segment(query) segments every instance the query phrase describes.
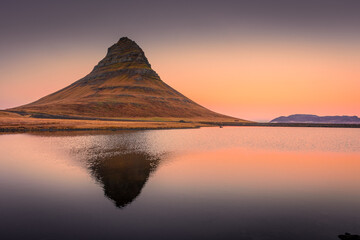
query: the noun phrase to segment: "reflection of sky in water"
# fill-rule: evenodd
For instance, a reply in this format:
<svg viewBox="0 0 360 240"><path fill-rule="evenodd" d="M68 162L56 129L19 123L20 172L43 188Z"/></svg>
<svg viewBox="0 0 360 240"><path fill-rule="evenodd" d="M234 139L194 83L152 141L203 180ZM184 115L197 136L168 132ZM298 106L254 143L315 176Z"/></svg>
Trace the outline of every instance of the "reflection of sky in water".
<svg viewBox="0 0 360 240"><path fill-rule="evenodd" d="M0 135L0 211L2 215L0 230L7 237L34 239L42 238L55 239L143 238L200 239L297 239L336 239L336 235L347 231L360 233L360 195L357 191L360 187L360 148L359 129L297 128L271 128L246 127L242 128L209 128L186 130L171 130L95 133L53 133Z"/></svg>
<svg viewBox="0 0 360 240"><path fill-rule="evenodd" d="M131 151L147 152L154 155L162 154L166 152L177 152L236 148L265 149L277 151L307 151L330 152L360 152L360 129L318 128L264 128L252 127L235 128L227 127L222 129L214 128L208 128L185 130L170 130L121 132L90 135L85 134L78 136L71 133L62 137L50 138L53 144L65 149L70 149L74 153L84 153L84 151L91 155L95 154L120 153Z"/></svg>

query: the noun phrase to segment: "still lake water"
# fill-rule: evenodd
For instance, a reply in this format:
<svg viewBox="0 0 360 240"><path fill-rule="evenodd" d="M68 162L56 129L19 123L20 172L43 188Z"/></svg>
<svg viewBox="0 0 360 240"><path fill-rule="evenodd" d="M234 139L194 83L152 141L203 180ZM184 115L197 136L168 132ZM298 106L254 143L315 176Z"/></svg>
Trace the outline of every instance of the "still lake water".
<svg viewBox="0 0 360 240"><path fill-rule="evenodd" d="M156 130L140 131L71 133L5 134L0 136L0 239L191 239L322 240L338 239L337 235L347 232L360 234L360 129L315 128L226 127L178 130Z"/></svg>

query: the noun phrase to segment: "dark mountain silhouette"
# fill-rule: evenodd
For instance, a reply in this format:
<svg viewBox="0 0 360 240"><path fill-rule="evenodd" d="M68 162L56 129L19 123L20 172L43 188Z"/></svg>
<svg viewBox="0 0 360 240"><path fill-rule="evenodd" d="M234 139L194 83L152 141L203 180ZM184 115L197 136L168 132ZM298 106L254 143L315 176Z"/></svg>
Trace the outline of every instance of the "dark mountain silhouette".
<svg viewBox="0 0 360 240"><path fill-rule="evenodd" d="M102 185L105 196L112 200L118 208L122 208L131 203L135 198L139 196L150 175L158 166L160 159L149 155L150 154L139 152L129 152L131 153L118 154L106 157L102 157L91 161L89 168L94 178Z"/></svg>
<svg viewBox="0 0 360 240"><path fill-rule="evenodd" d="M295 115L286 116L282 116L274 119L269 122L272 123L325 123L344 124L360 124L360 119L356 116L321 116L305 114L293 114Z"/></svg>
<svg viewBox="0 0 360 240"><path fill-rule="evenodd" d="M133 41L126 37L123 37L116 43L109 48L105 58L101 60L87 76L58 91L29 104L7 110L31 116L58 116L65 117L70 116L74 117L101 118L168 118L195 119L213 121L244 121L213 112L198 104L183 95L163 82L158 75L152 68L142 49ZM182 69L178 71L187 71Z"/></svg>

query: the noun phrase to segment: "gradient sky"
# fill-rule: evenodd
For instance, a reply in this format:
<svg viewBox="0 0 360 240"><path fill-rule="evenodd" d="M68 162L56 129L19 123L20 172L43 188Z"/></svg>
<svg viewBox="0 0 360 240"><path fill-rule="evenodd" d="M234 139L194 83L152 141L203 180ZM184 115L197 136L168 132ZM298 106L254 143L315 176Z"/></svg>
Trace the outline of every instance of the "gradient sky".
<svg viewBox="0 0 360 240"><path fill-rule="evenodd" d="M107 48L124 35L136 41L145 52L153 68L165 82L200 104L218 112L250 120L267 121L279 116L300 113L324 115L360 115L360 0L297 0L193 1L94 1L90 0L34 1L3 1L0 5L0 109L26 104L68 85L86 75L105 56Z"/></svg>

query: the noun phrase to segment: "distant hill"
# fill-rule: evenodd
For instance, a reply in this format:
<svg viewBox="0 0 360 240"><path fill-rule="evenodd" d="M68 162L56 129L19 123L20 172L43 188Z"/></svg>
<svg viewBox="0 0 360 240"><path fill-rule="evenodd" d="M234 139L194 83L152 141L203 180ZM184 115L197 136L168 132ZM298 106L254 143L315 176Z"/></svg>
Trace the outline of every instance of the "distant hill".
<svg viewBox="0 0 360 240"><path fill-rule="evenodd" d="M212 111L196 103L171 87L161 80L157 73L152 69L150 64L143 51L135 42L124 36L116 43L109 48L105 58L101 60L87 76L60 90L44 97L32 103L7 110L29 116L73 117L102 118L118 118L154 119L158 118L214 121L239 122L249 122L244 120L223 115ZM186 69L179 69L179 71L186 71Z"/></svg>
<svg viewBox="0 0 360 240"><path fill-rule="evenodd" d="M356 116L321 116L306 114L293 114L295 115L283 116L274 119L269 122L272 123L326 123L345 124L360 124L360 119Z"/></svg>

